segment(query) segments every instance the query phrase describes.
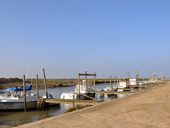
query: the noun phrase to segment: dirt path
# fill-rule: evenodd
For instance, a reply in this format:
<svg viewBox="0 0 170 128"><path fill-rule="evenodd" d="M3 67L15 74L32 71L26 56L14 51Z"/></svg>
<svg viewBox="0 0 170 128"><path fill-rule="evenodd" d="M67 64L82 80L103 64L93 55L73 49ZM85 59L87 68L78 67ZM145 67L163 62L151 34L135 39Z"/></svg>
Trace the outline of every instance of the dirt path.
<svg viewBox="0 0 170 128"><path fill-rule="evenodd" d="M66 114L54 117L23 125L18 127L19 128L81 128L135 128L169 128L170 126L170 84L166 84L166 85L159 87L140 93L126 97L113 101L112 101L95 106L94 106Z"/></svg>

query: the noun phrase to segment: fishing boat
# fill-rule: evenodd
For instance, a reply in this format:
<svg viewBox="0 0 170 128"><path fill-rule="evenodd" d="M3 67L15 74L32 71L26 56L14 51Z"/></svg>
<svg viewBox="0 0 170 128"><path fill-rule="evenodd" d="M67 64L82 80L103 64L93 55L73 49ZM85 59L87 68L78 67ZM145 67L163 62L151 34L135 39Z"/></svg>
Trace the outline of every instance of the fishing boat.
<svg viewBox="0 0 170 128"><path fill-rule="evenodd" d="M79 95L81 100L90 99L87 97L91 97L95 98L95 94L93 93L88 93L92 91L93 91L93 90L89 84L87 84L87 95L86 92L86 83L85 85L86 81L84 80L83 79L82 84L78 85L76 85L75 90L75 92L71 92L63 93L61 95L61 99L79 99ZM79 88L80 86L80 90L79 92ZM80 96L79 94L80 91Z"/></svg>

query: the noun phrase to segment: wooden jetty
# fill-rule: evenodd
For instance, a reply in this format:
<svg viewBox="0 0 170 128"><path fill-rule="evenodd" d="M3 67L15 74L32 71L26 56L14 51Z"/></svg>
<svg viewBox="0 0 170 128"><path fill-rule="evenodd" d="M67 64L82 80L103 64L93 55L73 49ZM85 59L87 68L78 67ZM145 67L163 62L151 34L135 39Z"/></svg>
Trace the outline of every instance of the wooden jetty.
<svg viewBox="0 0 170 128"><path fill-rule="evenodd" d="M104 101L102 100L98 100L94 98L90 97L87 97L93 100L85 100L69 99L59 99L55 98L51 99L43 99L43 101L45 104L69 104L84 105L95 105L100 103ZM114 95L121 94L125 95L135 93L133 92L125 92L109 91L92 91L87 93L94 93L106 95ZM136 90L134 89L126 89L129 90ZM81 94L85 96L87 95L83 94ZM41 104L42 102L42 101L40 102Z"/></svg>
<svg viewBox="0 0 170 128"><path fill-rule="evenodd" d="M90 97L92 100L85 100L69 99L59 99L55 98L51 99L47 98L42 100L43 99L39 99L38 108L43 109L45 103L46 104L69 104L84 105L95 105L105 101L101 100L98 100L94 98ZM109 95L114 95L121 94L125 95L135 93L133 92L125 92L109 91L92 91L87 93L96 93L102 95L100 94L108 96ZM134 89L126 89L129 90L136 90ZM84 94L83 94L83 95L87 96Z"/></svg>
<svg viewBox="0 0 170 128"><path fill-rule="evenodd" d="M147 89L135 88L117 88L117 90L129 91L132 90L145 90Z"/></svg>
<svg viewBox="0 0 170 128"><path fill-rule="evenodd" d="M76 100L72 99L74 100L70 99L58 99L55 98L51 99L44 99L45 104L46 103L59 104L70 104L85 105L95 105L102 102L104 101L102 100L103 101L99 100Z"/></svg>
<svg viewBox="0 0 170 128"><path fill-rule="evenodd" d="M137 88L115 88L114 90L110 91L96 91L95 88L95 82L96 72L93 73L95 74L87 74L87 71L85 71L85 74L79 73L78 76L78 83L79 87L80 88L80 80L80 76L85 76L86 84L85 82L86 88L85 90L86 92L85 94L80 93L80 90L81 89L79 89L79 99L59 99L55 98L51 99L48 98L47 88L46 81L45 72L43 68L44 79L44 83L45 87L46 97L45 99L39 98L38 91L38 74L37 77L36 81L37 91L37 97L38 95L37 99L38 103L37 101L37 108L42 109L43 109L45 105L50 104L69 104L86 105L95 105L99 103L103 102L103 99L102 101L100 100L94 99L96 98L90 97L86 94L89 93L93 93L101 95L106 95L104 96L113 95L122 94L124 95L131 94L136 92L136 90L144 90L146 89L141 89L140 87L136 89ZM87 92L87 81L87 76L93 76L94 78L93 91L89 92ZM92 100L80 100L80 95L82 95ZM117 90L121 90L124 92L115 91ZM111 85L111 80L110 81L110 87ZM111 79L111 77L109 78ZM125 89L125 93L124 91ZM134 91L131 91L132 90Z"/></svg>
<svg viewBox="0 0 170 128"><path fill-rule="evenodd" d="M145 88L150 87L151 88L155 86L156 85L137 85L134 87Z"/></svg>
<svg viewBox="0 0 170 128"><path fill-rule="evenodd" d="M112 95L116 94L114 95L119 94L129 94L133 92L125 92L111 91L95 91L95 93L100 94L107 94L109 95L114 94ZM90 93L94 93L93 90L92 92L88 92Z"/></svg>

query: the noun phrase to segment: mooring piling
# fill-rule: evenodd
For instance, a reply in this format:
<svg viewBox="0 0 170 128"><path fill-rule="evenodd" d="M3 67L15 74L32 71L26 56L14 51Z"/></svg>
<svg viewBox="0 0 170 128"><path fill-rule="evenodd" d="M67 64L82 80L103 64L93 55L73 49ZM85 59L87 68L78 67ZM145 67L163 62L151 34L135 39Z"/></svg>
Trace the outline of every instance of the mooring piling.
<svg viewBox="0 0 170 128"><path fill-rule="evenodd" d="M117 85L116 83L118 89L118 77L117 79Z"/></svg>
<svg viewBox="0 0 170 128"><path fill-rule="evenodd" d="M38 73L36 76L36 85L37 97L37 102L38 104L39 96L39 84L38 77Z"/></svg>
<svg viewBox="0 0 170 128"><path fill-rule="evenodd" d="M46 96L47 99L48 97L47 87L46 80L45 71L43 67L43 69L44 81L45 90Z"/></svg>
<svg viewBox="0 0 170 128"><path fill-rule="evenodd" d="M78 83L79 95L79 101L80 99L80 72L78 75Z"/></svg>
<svg viewBox="0 0 170 128"><path fill-rule="evenodd" d="M96 72L93 73L95 74L87 74L87 71L85 71L85 74L79 73L78 75L78 79L79 93L79 100L80 98L80 94L81 96L80 89L80 76L85 76L85 86L86 88L85 91L86 96L88 92L87 91L87 76L94 76L94 81L93 88L95 91L95 82Z"/></svg>
<svg viewBox="0 0 170 128"><path fill-rule="evenodd" d="M95 93L95 83L96 75L94 75L94 83L93 90ZM93 73L96 74L96 72Z"/></svg>
<svg viewBox="0 0 170 128"><path fill-rule="evenodd" d="M111 84L111 74L110 77L110 89L112 87Z"/></svg>
<svg viewBox="0 0 170 128"><path fill-rule="evenodd" d="M85 92L87 95L87 71L85 71L85 80L86 92Z"/></svg>
<svg viewBox="0 0 170 128"><path fill-rule="evenodd" d="M26 87L25 82L25 75L23 75L23 85L24 97L24 109L26 113L27 109L26 111L27 108L26 103L26 89L25 85Z"/></svg>

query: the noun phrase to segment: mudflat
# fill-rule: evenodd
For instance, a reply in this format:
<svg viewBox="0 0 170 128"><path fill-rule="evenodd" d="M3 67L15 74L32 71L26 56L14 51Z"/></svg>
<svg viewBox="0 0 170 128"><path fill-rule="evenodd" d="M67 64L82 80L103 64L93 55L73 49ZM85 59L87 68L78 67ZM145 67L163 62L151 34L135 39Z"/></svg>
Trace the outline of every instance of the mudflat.
<svg viewBox="0 0 170 128"><path fill-rule="evenodd" d="M130 95L131 96L124 97L117 100L107 102L80 110L58 116L53 117L35 122L30 123L23 125L17 127L20 128L169 128L170 126L170 85L168 82L167 84L157 87L155 87L149 90L142 92Z"/></svg>

